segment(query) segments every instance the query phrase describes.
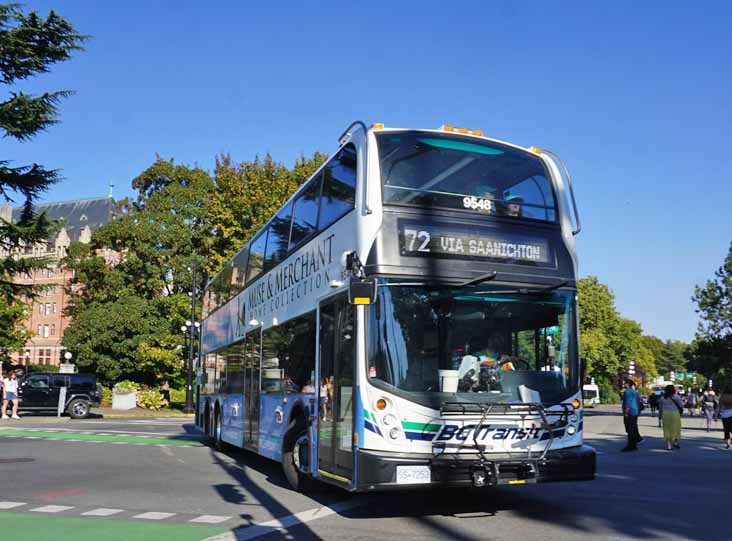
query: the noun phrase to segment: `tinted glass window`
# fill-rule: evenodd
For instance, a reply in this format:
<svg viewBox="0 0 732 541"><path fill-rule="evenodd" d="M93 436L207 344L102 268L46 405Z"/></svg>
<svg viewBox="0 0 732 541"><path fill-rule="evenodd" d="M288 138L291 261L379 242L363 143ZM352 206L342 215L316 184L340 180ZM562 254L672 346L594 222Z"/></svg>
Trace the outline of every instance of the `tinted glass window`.
<svg viewBox="0 0 732 541"><path fill-rule="evenodd" d="M247 278L247 283L262 273L263 268L264 256L267 237L266 230L250 245L250 254L248 263Z"/></svg>
<svg viewBox="0 0 732 541"><path fill-rule="evenodd" d="M319 174L304 190L297 198L294 203L294 217L292 223L292 230L289 244L290 248L294 247L307 238L317 230L318 214L322 174Z"/></svg>
<svg viewBox="0 0 732 541"><path fill-rule="evenodd" d="M55 388L66 387L67 385L67 381L66 376L56 375L52 376L51 377L51 387Z"/></svg>
<svg viewBox="0 0 732 541"><path fill-rule="evenodd" d="M265 259L264 270L266 271L275 266L286 257L290 232L291 210L291 205L289 205L280 211L273 219L270 224Z"/></svg>
<svg viewBox="0 0 732 541"><path fill-rule="evenodd" d="M246 277L246 269L248 257L248 249L243 249L234 257L232 264L231 287L231 295L232 297L240 293L244 288Z"/></svg>
<svg viewBox="0 0 732 541"><path fill-rule="evenodd" d="M243 392L244 370L243 372L244 350L243 342L227 348L225 352L226 374L226 385L223 392L235 394Z"/></svg>
<svg viewBox="0 0 732 541"><path fill-rule="evenodd" d="M263 354L262 359L262 392L271 394L284 393L315 393L314 381L315 359L315 313L311 312L280 325L264 331L262 341Z"/></svg>
<svg viewBox="0 0 732 541"><path fill-rule="evenodd" d="M426 207L439 207L486 215L497 215L512 218L528 218L556 222L555 201L548 174L541 159L532 153L494 142L465 136L419 132L377 133L384 203Z"/></svg>
<svg viewBox="0 0 732 541"><path fill-rule="evenodd" d="M326 166L323 172L324 178L320 212L319 229L322 230L326 228L354 207L357 170L356 150L353 145L347 145Z"/></svg>
<svg viewBox="0 0 732 541"><path fill-rule="evenodd" d="M71 386L77 389L86 390L94 390L96 387L96 379L94 376L84 375L71 375Z"/></svg>
<svg viewBox="0 0 732 541"><path fill-rule="evenodd" d="M49 377L44 375L32 375L25 380L24 385L28 385L34 388L49 388Z"/></svg>

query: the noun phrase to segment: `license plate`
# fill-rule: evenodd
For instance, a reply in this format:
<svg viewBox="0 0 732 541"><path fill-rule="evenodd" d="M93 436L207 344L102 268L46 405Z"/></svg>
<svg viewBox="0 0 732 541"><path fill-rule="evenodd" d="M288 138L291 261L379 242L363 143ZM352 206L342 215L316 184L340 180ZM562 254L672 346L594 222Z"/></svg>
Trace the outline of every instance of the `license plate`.
<svg viewBox="0 0 732 541"><path fill-rule="evenodd" d="M431 471L429 466L396 466L396 480L397 484L425 484L431 482Z"/></svg>

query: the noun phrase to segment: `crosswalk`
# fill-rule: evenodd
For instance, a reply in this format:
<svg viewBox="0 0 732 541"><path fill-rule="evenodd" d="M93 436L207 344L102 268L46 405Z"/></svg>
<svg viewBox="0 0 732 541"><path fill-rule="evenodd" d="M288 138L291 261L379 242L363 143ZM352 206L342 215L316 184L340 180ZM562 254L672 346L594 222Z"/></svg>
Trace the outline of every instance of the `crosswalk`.
<svg viewBox="0 0 732 541"><path fill-rule="evenodd" d="M183 522L194 524L219 525L232 520L234 516L212 515L208 514L196 515L169 512L129 510L114 508L96 508L88 509L65 505L47 505L37 506L31 503L14 501L0 501L0 511L6 511L51 514L62 514L66 516L73 516L107 518L123 518L132 520L151 521Z"/></svg>

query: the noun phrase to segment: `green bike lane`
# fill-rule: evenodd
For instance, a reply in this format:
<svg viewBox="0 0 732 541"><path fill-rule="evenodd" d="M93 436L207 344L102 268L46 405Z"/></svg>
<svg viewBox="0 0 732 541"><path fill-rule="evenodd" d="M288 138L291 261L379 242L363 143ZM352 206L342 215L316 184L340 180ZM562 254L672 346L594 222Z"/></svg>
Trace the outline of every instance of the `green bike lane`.
<svg viewBox="0 0 732 541"><path fill-rule="evenodd" d="M198 541L230 531L228 528L183 524L162 524L123 520L46 516L7 512L1 512L0 517L0 529L5 532L12 532L11 536L14 541L136 541L158 541L162 539L173 539L177 541Z"/></svg>
<svg viewBox="0 0 732 541"><path fill-rule="evenodd" d="M0 438L7 437L34 439L63 440L77 442L113 443L121 443L147 445L170 445L200 447L206 446L199 436L179 435L147 436L129 434L113 434L102 432L78 431L63 431L51 429L21 428L0 427Z"/></svg>

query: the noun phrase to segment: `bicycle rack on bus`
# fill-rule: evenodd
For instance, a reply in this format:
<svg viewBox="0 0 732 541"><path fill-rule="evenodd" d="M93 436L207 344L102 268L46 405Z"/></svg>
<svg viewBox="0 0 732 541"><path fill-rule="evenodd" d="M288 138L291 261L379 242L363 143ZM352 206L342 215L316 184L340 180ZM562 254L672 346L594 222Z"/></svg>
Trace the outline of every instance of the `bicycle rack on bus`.
<svg viewBox="0 0 732 541"><path fill-rule="evenodd" d="M567 425L573 407L569 404L557 404L563 409L551 411L546 409L541 403L519 403L499 402L487 404L480 404L465 402L447 402L442 405L440 413L442 418L448 418L453 415L463 417L471 415L480 415L480 419L473 429L472 444L468 444L468 438L463 442L456 444L449 444L445 442L433 442L433 454L446 457L433 462L433 465L445 465L451 461L455 465L468 463L476 486L487 484L500 484L500 475L501 465L511 465L521 472L525 482L535 482L539 465L544 464L546 456L554 441L554 431ZM498 459L485 454L486 446L479 443L477 439L482 427L488 427L487 420L498 415L520 416L522 422L529 416L539 416L541 420L540 428L547 433L546 444L538 456L532 453L530 444L526 449L526 455L521 454L517 457L517 452L506 449L507 459ZM478 461L466 461L459 455L462 449L475 449L479 457ZM444 456L444 452L448 448L457 451ZM550 422L549 417L560 416L556 421ZM436 449L441 449L442 453L435 453ZM444 460L448 455L451 460Z"/></svg>

